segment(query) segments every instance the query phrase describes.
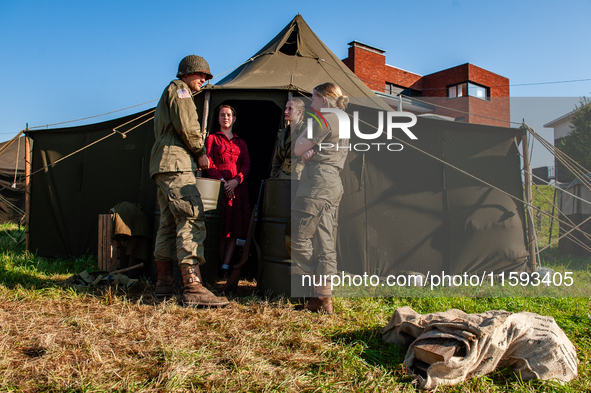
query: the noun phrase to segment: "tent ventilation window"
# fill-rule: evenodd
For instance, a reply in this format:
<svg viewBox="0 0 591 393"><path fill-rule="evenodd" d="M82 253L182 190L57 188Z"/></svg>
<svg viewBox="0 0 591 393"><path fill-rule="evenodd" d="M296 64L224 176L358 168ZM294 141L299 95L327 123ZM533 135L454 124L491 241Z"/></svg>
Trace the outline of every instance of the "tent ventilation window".
<svg viewBox="0 0 591 393"><path fill-rule="evenodd" d="M289 56L295 56L297 52L298 46L297 48L298 30L297 28L292 31L292 32L288 38L279 50L280 52Z"/></svg>

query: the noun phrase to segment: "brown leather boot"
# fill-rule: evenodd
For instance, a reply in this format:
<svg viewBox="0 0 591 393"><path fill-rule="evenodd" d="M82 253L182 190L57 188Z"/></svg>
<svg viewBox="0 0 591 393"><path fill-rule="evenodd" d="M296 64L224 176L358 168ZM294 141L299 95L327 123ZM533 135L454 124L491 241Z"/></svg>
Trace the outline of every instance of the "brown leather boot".
<svg viewBox="0 0 591 393"><path fill-rule="evenodd" d="M156 261L157 273L157 281L155 287L155 294L156 298L167 298L173 296L174 292L174 284L175 282L173 274L173 261Z"/></svg>
<svg viewBox="0 0 591 393"><path fill-rule="evenodd" d="M326 313L330 315L333 314L334 311L332 303L332 291L329 286L315 286L314 291L315 297L313 297L308 301L306 305L306 309L312 312Z"/></svg>
<svg viewBox="0 0 591 393"><path fill-rule="evenodd" d="M184 289L183 294L183 303L185 307L196 307L200 306L207 307L216 307L225 306L229 304L228 300L224 297L217 297L203 286L198 277L195 268L191 267L181 268Z"/></svg>

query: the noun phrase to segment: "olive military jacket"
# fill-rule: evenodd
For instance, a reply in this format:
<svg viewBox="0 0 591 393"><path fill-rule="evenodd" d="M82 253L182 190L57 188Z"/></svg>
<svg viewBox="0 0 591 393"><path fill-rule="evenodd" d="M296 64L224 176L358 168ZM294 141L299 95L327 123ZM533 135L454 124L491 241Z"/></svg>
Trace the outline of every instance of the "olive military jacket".
<svg viewBox="0 0 591 393"><path fill-rule="evenodd" d="M179 79L172 81L164 91L156 108L154 118L154 124L155 142L151 151L150 166L150 176L152 177L157 174L171 172L195 172L198 168L196 158L206 154L203 137L191 91L188 85Z"/></svg>
<svg viewBox="0 0 591 393"><path fill-rule="evenodd" d="M317 145L313 147L317 154L311 157L310 161L331 165L341 170L344 168L344 164L346 160L349 147L349 139L340 139L339 134L339 124L338 117L333 113L327 113L323 116L326 121L328 128L322 121L320 125L316 122L312 122L313 137L308 139ZM327 144L323 148L319 147L321 143Z"/></svg>
<svg viewBox="0 0 591 393"><path fill-rule="evenodd" d="M273 179L284 179L299 180L303 166L301 157L298 157L293 154L292 146L300 135L305 129L305 123L302 121L297 124L296 128L292 135L290 125L280 130L278 133L275 145L270 178Z"/></svg>

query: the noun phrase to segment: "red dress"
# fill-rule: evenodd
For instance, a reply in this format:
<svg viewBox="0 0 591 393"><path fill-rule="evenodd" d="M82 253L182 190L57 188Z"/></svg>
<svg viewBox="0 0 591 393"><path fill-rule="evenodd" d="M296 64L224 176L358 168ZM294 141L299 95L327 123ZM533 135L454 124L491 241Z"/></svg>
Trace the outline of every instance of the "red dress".
<svg viewBox="0 0 591 393"><path fill-rule="evenodd" d="M207 155L210 161L210 168L206 171L210 177L215 179L228 181L232 179L238 180L239 184L234 190L235 197L232 199L227 198L224 192L224 200L222 210L222 237L233 237L244 238L247 234L250 221L250 210L248 196L248 187L246 181L250 168L250 160L247 147L245 141L236 134L230 141L220 130L214 134L209 135L206 140Z"/></svg>

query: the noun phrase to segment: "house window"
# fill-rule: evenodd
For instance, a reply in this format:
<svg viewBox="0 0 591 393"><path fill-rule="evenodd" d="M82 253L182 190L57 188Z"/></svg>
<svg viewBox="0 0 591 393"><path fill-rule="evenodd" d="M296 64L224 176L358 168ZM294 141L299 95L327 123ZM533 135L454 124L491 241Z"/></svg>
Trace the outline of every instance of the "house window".
<svg viewBox="0 0 591 393"><path fill-rule="evenodd" d="M461 97L467 95L467 83L461 83L461 84L450 86L448 88L448 98L454 98Z"/></svg>
<svg viewBox="0 0 591 393"><path fill-rule="evenodd" d="M456 85L448 86L448 98L450 99L465 96L470 96L478 98L485 100L490 100L489 88L484 86L479 85L469 82L465 82Z"/></svg>
<svg viewBox="0 0 591 393"><path fill-rule="evenodd" d="M486 100L490 100L489 99L490 94L488 92L488 88L478 85L472 83L468 83L468 95L474 97Z"/></svg>
<svg viewBox="0 0 591 393"><path fill-rule="evenodd" d="M391 95L398 95L403 89L400 87L394 84L386 82L385 87L385 93Z"/></svg>
<svg viewBox="0 0 591 393"><path fill-rule="evenodd" d="M404 89L400 94L404 96L412 97L416 98L420 98L422 96L422 92L417 90L411 89Z"/></svg>
<svg viewBox="0 0 591 393"><path fill-rule="evenodd" d="M395 84L386 82L385 87L385 93L391 95L402 95L408 97L417 97L415 98L421 97L422 93L421 91L416 90L408 88L406 88L396 85Z"/></svg>

